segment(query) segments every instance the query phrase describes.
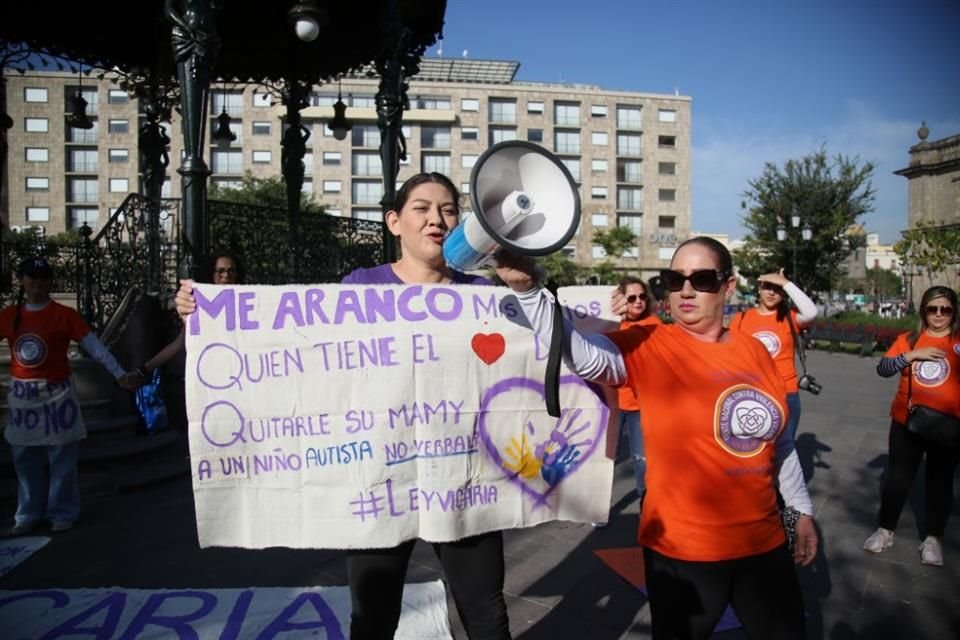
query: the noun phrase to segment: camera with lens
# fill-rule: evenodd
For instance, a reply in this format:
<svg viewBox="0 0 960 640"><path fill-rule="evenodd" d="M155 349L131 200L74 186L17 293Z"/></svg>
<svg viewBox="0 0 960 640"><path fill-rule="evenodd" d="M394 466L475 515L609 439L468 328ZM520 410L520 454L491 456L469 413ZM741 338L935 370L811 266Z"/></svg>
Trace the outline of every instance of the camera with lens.
<svg viewBox="0 0 960 640"><path fill-rule="evenodd" d="M822 390L822 385L817 382L813 376L806 374L800 377L798 383L799 389L807 391L815 395L819 395Z"/></svg>

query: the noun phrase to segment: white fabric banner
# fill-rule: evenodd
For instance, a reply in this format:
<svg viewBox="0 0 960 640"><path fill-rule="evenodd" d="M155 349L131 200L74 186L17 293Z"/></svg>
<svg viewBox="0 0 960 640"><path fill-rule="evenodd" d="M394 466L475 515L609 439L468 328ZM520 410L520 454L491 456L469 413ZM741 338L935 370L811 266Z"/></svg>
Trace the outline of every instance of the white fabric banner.
<svg viewBox="0 0 960 640"><path fill-rule="evenodd" d="M70 377L60 382L52 383L42 379L11 379L7 400L9 407L9 416L4 434L7 441L13 444L28 446L62 445L85 438L87 434L74 379Z"/></svg>
<svg viewBox="0 0 960 640"><path fill-rule="evenodd" d="M50 541L50 537L36 536L29 537L16 537L4 540L0 540L0 577L5 575L39 549L46 545Z"/></svg>
<svg viewBox="0 0 960 640"><path fill-rule="evenodd" d="M279 588L154 590L112 588L108 589L49 589L33 591L0 591L0 638L60 638L95 637L101 640L166 640L170 638L196 638L200 640L241 640L313 637L318 640L343 640L349 637L351 602L348 587L285 587ZM450 640L452 636L449 628L444 588L440 580L430 583L408 584L404 587L401 615L396 638L403 640Z"/></svg>
<svg viewBox="0 0 960 640"><path fill-rule="evenodd" d="M566 372L561 373L561 417L548 416L544 400L545 351L528 328L516 324L523 316L510 289L478 286L406 285L235 286L197 285L198 310L188 320L186 378L192 471L200 546L351 548L391 547L415 536L430 541L449 541L488 531L527 526L555 519L589 522L607 520L612 480L612 460L607 456L608 394ZM616 328L616 321L605 324L599 319L609 312L610 287L581 287L560 291L569 317L596 327Z"/></svg>

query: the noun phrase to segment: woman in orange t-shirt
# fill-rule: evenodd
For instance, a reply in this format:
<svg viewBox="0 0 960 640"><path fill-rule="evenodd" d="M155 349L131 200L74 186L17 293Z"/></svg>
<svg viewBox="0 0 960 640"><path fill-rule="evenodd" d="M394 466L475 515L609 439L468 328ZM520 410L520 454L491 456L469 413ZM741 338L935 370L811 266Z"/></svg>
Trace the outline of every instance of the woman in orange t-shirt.
<svg viewBox="0 0 960 640"><path fill-rule="evenodd" d="M757 307L737 313L728 324L731 329L746 333L761 341L771 355L784 381L787 393L787 401L790 416L787 427L795 440L799 423L801 407L795 358L794 330L799 334L800 330L810 325L816 317L818 312L816 305L798 286L788 280L781 269L777 272L759 276L759 298ZM789 299L796 305L797 311L790 310ZM789 325L793 323L794 331Z"/></svg>
<svg viewBox="0 0 960 640"><path fill-rule="evenodd" d="M802 597L794 564L809 565L818 550L811 504L793 442L785 426L788 415L784 383L762 343L723 326L724 303L737 286L730 254L724 245L708 237L695 237L681 244L661 277L667 287L673 324L634 327L608 335L582 335L565 322L562 350L567 367L585 378L604 384L632 387L643 409L647 491L640 526L654 638L708 638L729 602L750 637L806 639ZM551 340L554 298L537 285L534 267L522 258L498 255L498 276L513 289L528 321L541 340ZM792 560L787 547L777 505L775 481L786 504L800 511ZM614 293L614 310L622 307L622 296Z"/></svg>
<svg viewBox="0 0 960 640"><path fill-rule="evenodd" d="M943 566L942 547L940 543L953 503L953 477L960 461L960 446L951 446L927 441L905 428L909 403L920 404L960 418L960 318L958 314L958 296L952 288L934 285L924 293L921 300L919 322L916 330L900 335L878 364L877 371L882 377L902 376L891 407L891 424L889 434L889 463L882 493L877 530L868 537L863 546L866 551L881 553L893 545L895 528L922 459L926 456L926 536L919 548L922 564Z"/></svg>
<svg viewBox="0 0 960 640"><path fill-rule="evenodd" d="M628 439L629 449L633 460L637 492L641 505L646 490L645 481L646 461L644 450L639 405L633 390L625 386L618 389L618 406L619 410L617 450L619 454L619 447L625 431ZM626 302L626 307L620 325L620 330L625 330L632 326L640 326L662 324L658 316L651 312L651 302L646 284L638 277L626 276L618 285L618 291Z"/></svg>

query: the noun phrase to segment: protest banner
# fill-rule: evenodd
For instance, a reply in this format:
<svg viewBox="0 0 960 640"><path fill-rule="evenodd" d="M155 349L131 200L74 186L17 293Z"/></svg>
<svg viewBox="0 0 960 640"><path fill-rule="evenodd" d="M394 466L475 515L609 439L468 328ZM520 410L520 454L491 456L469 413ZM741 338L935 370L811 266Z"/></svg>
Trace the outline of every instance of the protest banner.
<svg viewBox="0 0 960 640"><path fill-rule="evenodd" d="M528 327L510 289L495 287L427 285L391 286L332 285L264 287L196 285L197 310L187 321L187 412L200 546L355 548L391 547L413 537L444 542L488 531L528 526L555 519L591 522L607 519L612 479L612 460L607 456L608 394L567 372L560 377L561 417L549 417L544 402L545 351ZM603 319L609 308L609 287L581 287L560 291L568 317L593 329L616 327Z"/></svg>

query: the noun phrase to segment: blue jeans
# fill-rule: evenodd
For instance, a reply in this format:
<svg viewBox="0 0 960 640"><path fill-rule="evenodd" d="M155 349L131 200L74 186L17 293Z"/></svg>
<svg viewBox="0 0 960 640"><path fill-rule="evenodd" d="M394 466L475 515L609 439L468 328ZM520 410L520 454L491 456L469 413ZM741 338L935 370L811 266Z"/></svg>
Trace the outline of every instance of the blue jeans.
<svg viewBox="0 0 960 640"><path fill-rule="evenodd" d="M78 519L80 511L80 497L77 465L80 441L59 445L28 446L11 444L18 483L18 504L15 516L16 524L31 524L46 518L52 523L73 523Z"/></svg>
<svg viewBox="0 0 960 640"><path fill-rule="evenodd" d="M789 412L789 419L787 424L787 428L795 442L798 429L801 412L801 405L799 392L795 392L793 393L788 393L786 399Z"/></svg>
<svg viewBox="0 0 960 640"><path fill-rule="evenodd" d="M628 438L630 452L634 463L635 478L638 495L642 497L645 491L645 478L646 462L639 411L621 411L619 415L618 445L625 430Z"/></svg>

